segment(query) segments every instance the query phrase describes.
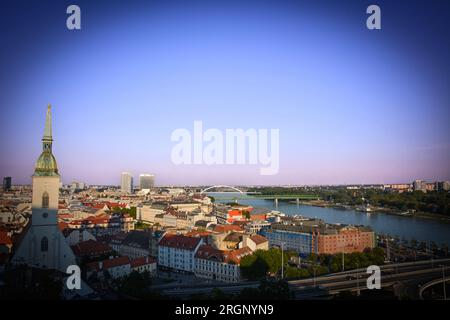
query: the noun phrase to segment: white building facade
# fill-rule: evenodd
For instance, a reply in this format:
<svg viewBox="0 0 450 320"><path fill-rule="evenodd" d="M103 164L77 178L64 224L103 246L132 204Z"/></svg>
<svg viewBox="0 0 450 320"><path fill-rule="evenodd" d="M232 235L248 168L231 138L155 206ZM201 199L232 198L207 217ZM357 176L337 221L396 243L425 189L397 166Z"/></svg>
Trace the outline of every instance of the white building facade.
<svg viewBox="0 0 450 320"><path fill-rule="evenodd" d="M133 190L133 178L130 172L122 172L121 177L121 190L122 192L131 194Z"/></svg>
<svg viewBox="0 0 450 320"><path fill-rule="evenodd" d="M203 242L202 238L187 237L182 235L177 235L167 234L159 241L158 256L158 265L165 268L186 272L195 272L195 254L197 250Z"/></svg>

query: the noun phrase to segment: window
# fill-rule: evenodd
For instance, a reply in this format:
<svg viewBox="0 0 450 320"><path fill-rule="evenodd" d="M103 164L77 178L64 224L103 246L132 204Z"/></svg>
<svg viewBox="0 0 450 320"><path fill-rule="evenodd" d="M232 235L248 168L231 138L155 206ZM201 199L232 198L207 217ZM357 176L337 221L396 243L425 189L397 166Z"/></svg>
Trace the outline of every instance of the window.
<svg viewBox="0 0 450 320"><path fill-rule="evenodd" d="M41 251L43 252L47 252L48 250L48 241L47 237L43 237L41 241Z"/></svg>
<svg viewBox="0 0 450 320"><path fill-rule="evenodd" d="M49 196L47 192L44 192L44 193L42 197L42 208L48 208L49 206Z"/></svg>

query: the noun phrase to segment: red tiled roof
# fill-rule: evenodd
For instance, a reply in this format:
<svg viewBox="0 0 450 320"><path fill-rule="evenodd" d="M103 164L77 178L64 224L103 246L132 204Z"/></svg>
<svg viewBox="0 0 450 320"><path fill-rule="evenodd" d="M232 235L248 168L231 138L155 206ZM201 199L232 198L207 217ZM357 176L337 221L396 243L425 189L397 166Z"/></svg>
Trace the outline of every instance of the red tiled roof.
<svg viewBox="0 0 450 320"><path fill-rule="evenodd" d="M64 230L69 228L69 224L65 222L59 222L58 224L59 230L63 231Z"/></svg>
<svg viewBox="0 0 450 320"><path fill-rule="evenodd" d="M252 251L249 247L245 247L240 249L239 249L229 252L229 255L227 261L232 261L237 264L241 264L240 263L241 258L252 253Z"/></svg>
<svg viewBox="0 0 450 320"><path fill-rule="evenodd" d="M131 267L134 268L139 267L144 265L156 263L156 259L152 257L148 256L142 256L144 257L139 257L134 259L130 261Z"/></svg>
<svg viewBox="0 0 450 320"><path fill-rule="evenodd" d="M126 208L128 204L124 203L120 203L114 202L104 201L102 202L94 202L96 203L88 202L84 202L83 205L89 207L91 207L97 209L102 209L106 206L108 209L119 208Z"/></svg>
<svg viewBox="0 0 450 320"><path fill-rule="evenodd" d="M111 247L108 245L91 239L86 241L78 243L77 245L72 246L72 249L75 255L79 256L98 255L106 253L112 251Z"/></svg>
<svg viewBox="0 0 450 320"><path fill-rule="evenodd" d="M60 213L59 215L58 213L58 218L65 219L69 219L74 217L74 215L69 213Z"/></svg>
<svg viewBox="0 0 450 320"><path fill-rule="evenodd" d="M11 239L8 235L6 231L0 231L0 245L11 245L13 244Z"/></svg>
<svg viewBox="0 0 450 320"><path fill-rule="evenodd" d="M256 234L250 237L250 238L254 243L258 245L259 244L261 244L268 241L265 237L264 237L260 235Z"/></svg>
<svg viewBox="0 0 450 320"><path fill-rule="evenodd" d="M198 236L199 237L205 237L209 236L212 232L208 231L205 231L193 230L186 233L185 236L192 237Z"/></svg>
<svg viewBox="0 0 450 320"><path fill-rule="evenodd" d="M214 227L214 232L228 232L233 231L242 232L244 231L240 226L236 225L223 225L219 224Z"/></svg>
<svg viewBox="0 0 450 320"><path fill-rule="evenodd" d="M188 237L183 235L179 235L167 234L160 240L159 245L160 246L170 247L175 248L193 251L195 249L202 239L198 237Z"/></svg>
<svg viewBox="0 0 450 320"><path fill-rule="evenodd" d="M130 260L128 256L123 256L119 257L111 259L103 260L103 268L106 269L128 264L130 263Z"/></svg>
<svg viewBox="0 0 450 320"><path fill-rule="evenodd" d="M237 221L233 221L232 225L233 223L233 225L237 225L241 227L241 228L246 226L249 222L250 221L243 220L239 220Z"/></svg>
<svg viewBox="0 0 450 320"><path fill-rule="evenodd" d="M221 262L228 263L240 264L241 258L252 253L251 249L247 247L235 250L230 251L220 250L216 249L209 245L203 245L199 247L195 257L199 259L214 260Z"/></svg>
<svg viewBox="0 0 450 320"><path fill-rule="evenodd" d="M242 215L242 211L238 209L231 209L233 210L229 210L228 213L229 216L240 216Z"/></svg>
<svg viewBox="0 0 450 320"><path fill-rule="evenodd" d="M93 269L97 271L101 270L100 266L100 262L102 265L102 269L108 269L124 265L130 264L130 260L128 256L121 256L114 258L110 259L106 259L99 262L98 261L89 263L87 264L87 268L89 269Z"/></svg>
<svg viewBox="0 0 450 320"><path fill-rule="evenodd" d="M101 214L97 216L93 216L80 220L74 220L70 222L70 224L75 225L84 225L95 224L93 225L102 224L107 224L110 222L111 216L107 214Z"/></svg>
<svg viewBox="0 0 450 320"><path fill-rule="evenodd" d="M215 258L216 260L223 261L224 259L224 251L215 248L209 245L205 244L200 246L196 253L195 257L197 258L204 259L208 259Z"/></svg>
<svg viewBox="0 0 450 320"><path fill-rule="evenodd" d="M242 234L240 233L235 232L231 232L222 240L229 242L240 242L242 238Z"/></svg>

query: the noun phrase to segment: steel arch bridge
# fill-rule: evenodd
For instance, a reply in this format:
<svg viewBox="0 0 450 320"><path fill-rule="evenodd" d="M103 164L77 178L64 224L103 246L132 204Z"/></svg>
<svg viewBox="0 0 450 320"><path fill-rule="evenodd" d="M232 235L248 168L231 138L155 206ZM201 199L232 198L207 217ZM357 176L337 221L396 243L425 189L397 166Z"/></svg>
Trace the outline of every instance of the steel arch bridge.
<svg viewBox="0 0 450 320"><path fill-rule="evenodd" d="M229 188L234 190L242 194L245 194L245 192L240 190L240 189L237 188L232 186L222 185L217 185L209 187L208 187L203 190L200 192L201 194L208 191L209 190L216 188Z"/></svg>

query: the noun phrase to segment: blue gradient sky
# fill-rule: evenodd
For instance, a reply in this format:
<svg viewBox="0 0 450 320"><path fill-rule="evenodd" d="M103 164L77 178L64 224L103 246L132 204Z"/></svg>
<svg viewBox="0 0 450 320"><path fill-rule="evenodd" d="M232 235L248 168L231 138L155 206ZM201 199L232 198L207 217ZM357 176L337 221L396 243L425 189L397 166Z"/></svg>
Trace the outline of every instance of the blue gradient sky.
<svg viewBox="0 0 450 320"><path fill-rule="evenodd" d="M40 154L46 104L53 104L54 152L65 184L75 179L92 184L119 184L120 171L131 171L137 179L138 173L155 173L158 184L328 184L408 182L414 179L450 179L450 60L450 1L429 1L233 1L22 1L2 1L0 5L0 119L1 141L0 176L11 175L14 183L30 183L35 161ZM202 120L205 128L280 128L280 168L278 176L260 176L259 165L238 166L172 165L170 157L172 131L177 128L193 129L193 120ZM78 3L82 12L82 31L70 31L65 28L66 6ZM382 11L382 31L368 31L365 26L367 5L379 4Z"/></svg>

